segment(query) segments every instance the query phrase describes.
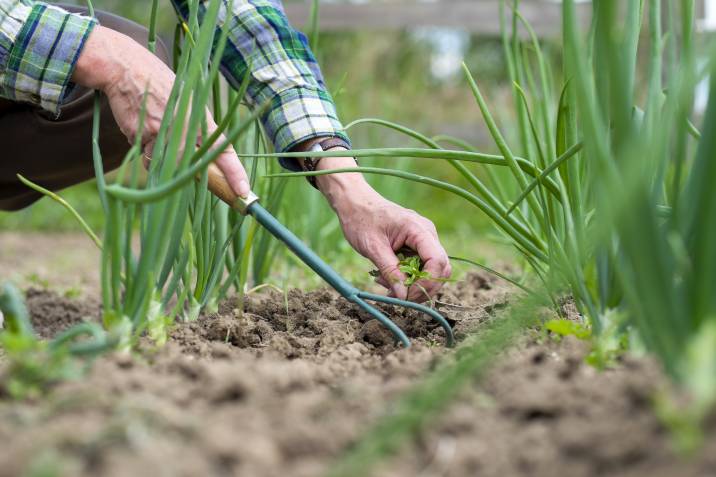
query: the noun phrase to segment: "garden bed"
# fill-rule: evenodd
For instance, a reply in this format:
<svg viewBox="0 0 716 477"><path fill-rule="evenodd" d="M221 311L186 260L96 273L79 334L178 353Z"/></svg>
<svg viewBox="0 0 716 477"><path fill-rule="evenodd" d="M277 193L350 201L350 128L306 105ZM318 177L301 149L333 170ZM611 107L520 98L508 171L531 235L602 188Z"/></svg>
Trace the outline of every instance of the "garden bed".
<svg viewBox="0 0 716 477"><path fill-rule="evenodd" d="M58 469L60 475L182 475L318 476L389 408L389 403L430 370L445 352L440 329L410 313L391 313L414 341L412 349L397 349L386 331L329 290L306 293L294 290L287 295L272 291L251 295L239 315L235 298L221 304L219 312L176 327L167 345L158 351L147 345L137 359L115 355L98 360L87 378L57 386L47 398L33 402L0 401L0 475L18 475L29 470ZM656 366L647 360L626 359L617 369L600 373L584 364L585 344L568 338L559 343L536 335L523 338L480 383L474 385L378 474L387 476L622 475L712 475L716 470L716 440L709 440L701 458L685 464L670 449L670 438L653 414L649 399L663 380ZM454 324L459 340L486 321L507 302L510 291L486 275L470 275L466 280L450 285L438 300L463 307L446 307L442 310ZM96 300L71 300L47 291L31 290L27 293L33 324L45 338L82 319L96 319L100 308Z"/></svg>

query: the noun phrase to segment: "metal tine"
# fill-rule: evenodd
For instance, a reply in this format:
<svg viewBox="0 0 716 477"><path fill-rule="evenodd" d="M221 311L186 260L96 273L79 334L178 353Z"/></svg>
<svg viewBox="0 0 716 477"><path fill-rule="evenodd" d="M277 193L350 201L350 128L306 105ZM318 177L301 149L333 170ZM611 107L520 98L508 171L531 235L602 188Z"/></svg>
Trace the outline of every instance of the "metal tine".
<svg viewBox="0 0 716 477"><path fill-rule="evenodd" d="M453 347L455 342L453 330L445 318L438 312L426 306L417 303L381 295L371 293L359 290L358 297L369 300L398 306L413 309L426 314L436 321L444 329L446 336L446 345L449 347Z"/></svg>
<svg viewBox="0 0 716 477"><path fill-rule="evenodd" d="M376 308L364 301L361 297L362 292L351 296L345 297L350 301L356 304L369 313L375 318L384 326L389 329L398 340L403 344L405 348L409 348L412 344L404 331L385 315Z"/></svg>

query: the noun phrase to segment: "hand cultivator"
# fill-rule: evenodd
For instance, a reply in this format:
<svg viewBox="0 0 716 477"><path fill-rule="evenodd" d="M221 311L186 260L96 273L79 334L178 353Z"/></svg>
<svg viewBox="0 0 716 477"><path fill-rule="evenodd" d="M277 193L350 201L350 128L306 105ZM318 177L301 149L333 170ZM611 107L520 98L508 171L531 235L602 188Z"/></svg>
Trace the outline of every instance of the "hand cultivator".
<svg viewBox="0 0 716 477"><path fill-rule="evenodd" d="M403 330L377 308L369 304L366 300L385 303L412 309L425 313L435 320L444 330L446 334L446 344L451 347L454 343L454 337L451 327L441 314L430 308L416 303L371 293L357 289L334 270L296 236L282 224L259 203L259 197L252 192L245 199L237 196L230 187L218 167L212 164L209 168L209 187L211 191L235 210L244 215L250 215L274 236L280 240L302 261L327 282L347 300L361 307L392 332L395 337L406 347L410 347L410 341Z"/></svg>

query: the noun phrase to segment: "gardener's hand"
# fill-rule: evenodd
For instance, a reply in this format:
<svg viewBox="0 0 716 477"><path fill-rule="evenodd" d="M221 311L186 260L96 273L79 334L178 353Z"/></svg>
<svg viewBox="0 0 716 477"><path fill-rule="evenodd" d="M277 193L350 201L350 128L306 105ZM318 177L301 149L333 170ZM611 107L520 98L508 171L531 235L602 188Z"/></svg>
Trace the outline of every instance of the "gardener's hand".
<svg viewBox="0 0 716 477"><path fill-rule="evenodd" d="M137 135L145 92L147 92L145 121L141 141L145 155L150 158L175 79L173 71L158 58L141 45L125 35L101 26L96 26L87 40L79 58L72 79L76 83L88 88L101 90L107 97L117 124L132 145ZM247 196L250 189L247 175L233 148L229 146L216 161L217 166L221 169L235 193L243 197ZM207 112L209 133L216 129L215 123ZM218 142L225 140L223 135Z"/></svg>
<svg viewBox="0 0 716 477"><path fill-rule="evenodd" d="M440 243L435 227L432 222L413 211L402 207L382 197L367 183L361 174L353 173L317 176L317 185L327 198L338 216L345 236L354 249L374 263L380 272L381 276L378 282L390 290L390 295L402 299L407 299L420 302L432 297L440 288L443 282L434 280L422 280L411 286L409 292L403 284L405 277L398 267L399 260L395 251L407 246L418 253L424 263L424 268L433 278L444 279L449 278L451 269L447 254ZM318 164L318 170L346 167L355 167L355 161L351 158L324 158Z"/></svg>

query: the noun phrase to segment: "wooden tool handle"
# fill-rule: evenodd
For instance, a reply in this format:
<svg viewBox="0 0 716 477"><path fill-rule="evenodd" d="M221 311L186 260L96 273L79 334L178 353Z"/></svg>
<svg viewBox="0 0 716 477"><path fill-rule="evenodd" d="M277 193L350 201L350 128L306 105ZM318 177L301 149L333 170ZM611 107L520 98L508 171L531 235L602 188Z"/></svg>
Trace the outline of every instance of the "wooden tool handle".
<svg viewBox="0 0 716 477"><path fill-rule="evenodd" d="M234 209L245 215L247 214L249 206L260 199L252 192L249 193L248 197L244 198L239 197L233 190L226 179L222 171L213 163L208 166L208 187L211 192Z"/></svg>

